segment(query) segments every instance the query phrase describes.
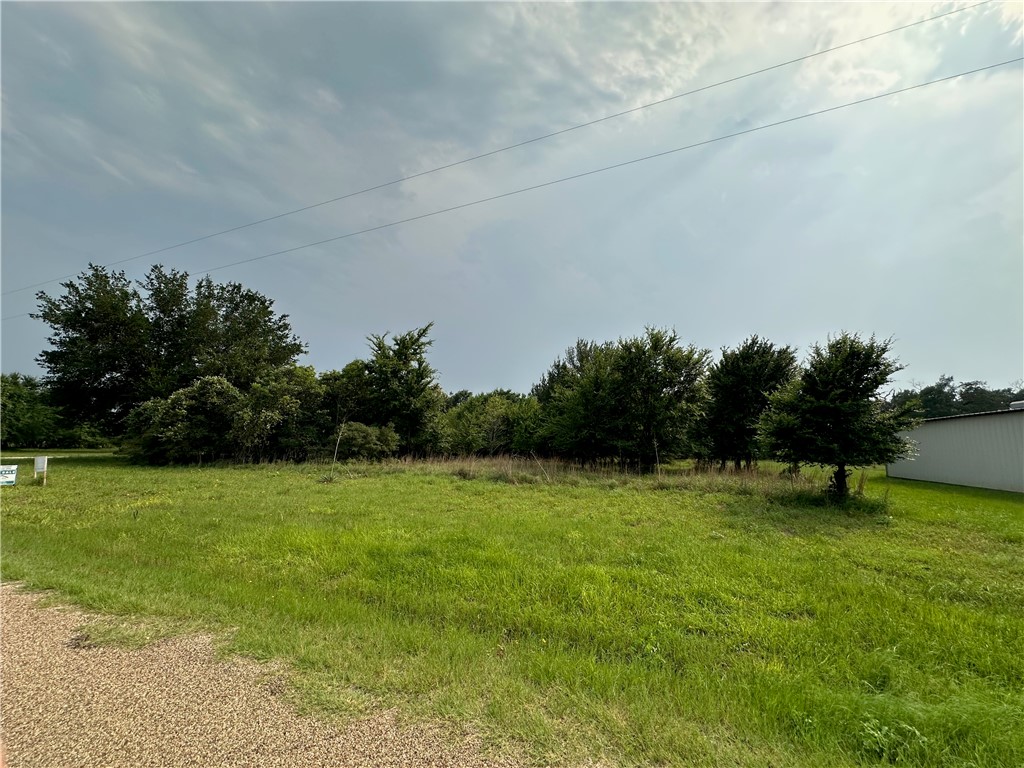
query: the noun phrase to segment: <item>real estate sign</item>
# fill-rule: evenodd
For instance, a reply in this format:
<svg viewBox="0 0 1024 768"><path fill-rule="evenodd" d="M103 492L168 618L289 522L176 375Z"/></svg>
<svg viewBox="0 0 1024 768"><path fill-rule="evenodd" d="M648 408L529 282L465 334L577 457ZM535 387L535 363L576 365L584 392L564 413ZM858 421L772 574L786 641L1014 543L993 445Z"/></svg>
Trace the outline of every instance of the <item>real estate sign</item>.
<svg viewBox="0 0 1024 768"><path fill-rule="evenodd" d="M17 476L18 464L13 465L0 465L0 486L15 485Z"/></svg>

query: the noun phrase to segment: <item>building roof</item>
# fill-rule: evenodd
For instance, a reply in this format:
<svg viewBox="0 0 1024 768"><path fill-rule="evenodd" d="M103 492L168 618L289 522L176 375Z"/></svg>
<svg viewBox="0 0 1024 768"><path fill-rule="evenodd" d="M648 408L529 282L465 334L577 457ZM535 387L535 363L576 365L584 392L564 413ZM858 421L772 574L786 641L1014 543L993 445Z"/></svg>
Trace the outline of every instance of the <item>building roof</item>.
<svg viewBox="0 0 1024 768"><path fill-rule="evenodd" d="M947 420L968 418L982 416L988 416L1010 414L1024 414L1024 409L1006 409L1004 410L992 411L964 414L960 414L948 416L927 418L922 420L922 423L926 423Z"/></svg>

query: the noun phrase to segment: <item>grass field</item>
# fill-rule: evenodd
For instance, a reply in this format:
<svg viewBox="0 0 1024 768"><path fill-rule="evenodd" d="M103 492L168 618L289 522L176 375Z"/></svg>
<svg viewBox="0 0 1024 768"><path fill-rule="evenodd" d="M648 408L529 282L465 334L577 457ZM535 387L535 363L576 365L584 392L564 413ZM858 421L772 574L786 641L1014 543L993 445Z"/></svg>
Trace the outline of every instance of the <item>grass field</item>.
<svg viewBox="0 0 1024 768"><path fill-rule="evenodd" d="M826 507L814 492L815 476L794 483L769 471L754 476L694 475L680 471L644 478L569 470L552 464L504 461L340 467L333 482L323 482L327 467L290 465L186 468L131 468L112 456L81 456L52 461L46 488L31 483L31 461L23 462L18 487L2 489L2 577L49 589L84 607L127 619L94 628L98 635L146 637L155 632L200 627L227 630L226 650L264 659L282 659L294 668L296 697L309 708L342 716L394 705L411 717L440 718L477 729L495 749L511 749L535 762L569 763L595 757L616 765L854 766L879 764L961 766L1024 766L1024 499L1019 495L886 479L878 469L868 474L863 497L846 508Z"/></svg>

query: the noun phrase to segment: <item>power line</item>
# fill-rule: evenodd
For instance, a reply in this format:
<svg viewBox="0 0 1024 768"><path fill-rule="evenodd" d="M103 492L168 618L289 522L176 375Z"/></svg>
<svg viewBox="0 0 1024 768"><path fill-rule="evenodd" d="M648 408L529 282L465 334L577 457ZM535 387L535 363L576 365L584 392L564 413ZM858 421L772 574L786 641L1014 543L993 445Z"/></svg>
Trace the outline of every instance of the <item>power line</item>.
<svg viewBox="0 0 1024 768"><path fill-rule="evenodd" d="M1024 56L1012 59L887 92L740 131L622 162L461 204L347 233L315 242L276 251L199 271L205 274L357 236L467 208L501 199L643 162L767 129L791 123L922 88L1015 63L1024 62ZM1 319L8 320L28 315L28 312Z"/></svg>
<svg viewBox="0 0 1024 768"><path fill-rule="evenodd" d="M289 253L428 218L570 181L658 158L725 140L870 102L1007 65L1024 61L1024 56L929 81L797 116L645 156L496 195L336 236L322 240L229 263L201 271L205 274ZM6 320L28 315L28 312L1 319Z"/></svg>
<svg viewBox="0 0 1024 768"><path fill-rule="evenodd" d="M1014 63L1024 61L1024 56L895 90L843 104L709 139L691 144L580 173L419 215L351 232L312 243L281 250L219 266L203 271L207 273L305 249L443 214L597 174L748 134L885 98Z"/></svg>
<svg viewBox="0 0 1024 768"><path fill-rule="evenodd" d="M973 5L953 10L882 32L776 64L761 69L615 113L506 146L423 171L278 214L105 264L105 268L115 266L203 241L337 202L455 167L633 113L774 70L927 23L988 4L993 0L984 0ZM1 292L5 296L78 276L70 274Z"/></svg>

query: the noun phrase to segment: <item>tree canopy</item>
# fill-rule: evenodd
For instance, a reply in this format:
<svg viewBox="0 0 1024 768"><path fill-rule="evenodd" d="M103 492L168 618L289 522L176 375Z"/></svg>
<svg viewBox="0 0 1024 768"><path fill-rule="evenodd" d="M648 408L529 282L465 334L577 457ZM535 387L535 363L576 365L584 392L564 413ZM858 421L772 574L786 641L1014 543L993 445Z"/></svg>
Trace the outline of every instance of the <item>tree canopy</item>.
<svg viewBox="0 0 1024 768"><path fill-rule="evenodd" d="M39 292L39 313L32 315L50 325L49 348L39 354L54 405L76 422L94 424L108 435L121 433L130 410L153 397L166 397L204 376L221 376L236 387L248 388L263 372L294 361L305 348L292 332L287 316L274 313L273 301L236 283L216 284L206 276L190 290L187 273L153 266L143 280L133 283L123 273L92 265L76 280L63 283L64 293L56 298Z"/></svg>
<svg viewBox="0 0 1024 768"><path fill-rule="evenodd" d="M1024 399L1024 382L1018 382L1013 386L1000 389L990 389L984 381L970 381L957 384L952 376L942 375L935 384L913 389L907 389L894 393L890 401L892 406L901 406L912 405L920 418L935 418L1003 410L1008 409L1011 402Z"/></svg>
<svg viewBox="0 0 1024 768"><path fill-rule="evenodd" d="M551 454L588 462L612 459L625 466L650 469L660 462L687 454L689 430L703 403L703 379L710 351L682 345L676 332L650 328L641 336L602 344L580 341L566 352L565 358L557 360L533 390L540 406L540 444Z"/></svg>
<svg viewBox="0 0 1024 768"><path fill-rule="evenodd" d="M707 378L708 402L705 414L699 425L703 441L702 450L707 459L718 462L722 469L730 459L739 468L742 461L749 468L759 451L757 431L760 416L767 407L770 395L795 377L798 370L795 352L790 347L778 347L754 334L733 350L723 348L721 359L709 369Z"/></svg>
<svg viewBox="0 0 1024 768"><path fill-rule="evenodd" d="M835 467L830 491L841 500L847 497L849 468L893 461L910 455L912 445L900 433L915 425L911 405L887 409L879 392L903 366L890 356L892 340L861 339L858 335L843 332L823 346L814 344L802 375L774 393L760 422L760 434L768 451L777 458L791 464L809 464Z"/></svg>

